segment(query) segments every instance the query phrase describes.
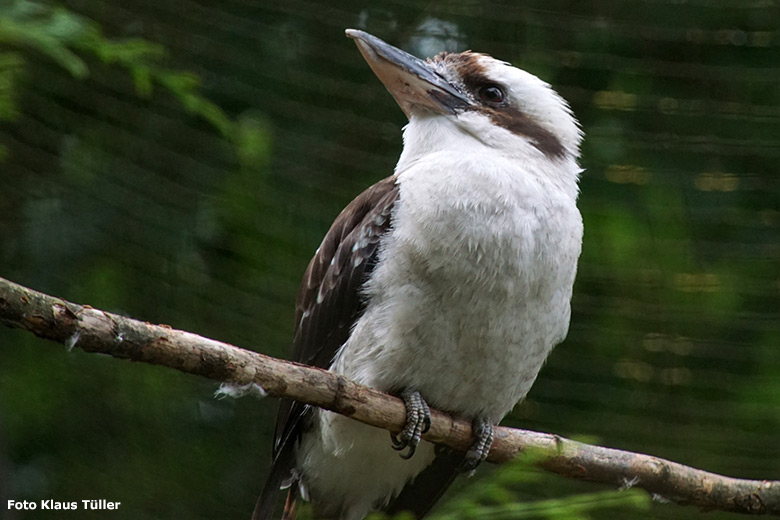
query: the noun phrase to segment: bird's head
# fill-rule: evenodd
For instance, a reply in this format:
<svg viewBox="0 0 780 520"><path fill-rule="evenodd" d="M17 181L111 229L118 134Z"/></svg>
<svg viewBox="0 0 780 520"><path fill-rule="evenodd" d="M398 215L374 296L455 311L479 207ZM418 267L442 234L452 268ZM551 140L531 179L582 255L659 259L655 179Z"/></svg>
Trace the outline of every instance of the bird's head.
<svg viewBox="0 0 780 520"><path fill-rule="evenodd" d="M550 160L577 160L582 135L577 122L567 104L549 85L532 74L484 54L468 51L460 53L443 53L423 61L363 31L348 29L346 35L355 40L360 51L374 72L393 96L410 121L422 118L446 118L465 134L498 151L510 152L519 148L529 149L529 145Z"/></svg>

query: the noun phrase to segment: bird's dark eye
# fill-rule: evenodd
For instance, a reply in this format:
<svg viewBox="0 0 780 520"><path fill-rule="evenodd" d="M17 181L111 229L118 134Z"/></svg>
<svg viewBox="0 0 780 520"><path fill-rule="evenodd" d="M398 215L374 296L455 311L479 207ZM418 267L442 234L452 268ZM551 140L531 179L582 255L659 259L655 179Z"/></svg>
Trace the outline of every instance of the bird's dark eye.
<svg viewBox="0 0 780 520"><path fill-rule="evenodd" d="M502 87L494 84L489 84L478 87L477 94L480 100L484 102L494 104L501 103L506 99L506 95Z"/></svg>

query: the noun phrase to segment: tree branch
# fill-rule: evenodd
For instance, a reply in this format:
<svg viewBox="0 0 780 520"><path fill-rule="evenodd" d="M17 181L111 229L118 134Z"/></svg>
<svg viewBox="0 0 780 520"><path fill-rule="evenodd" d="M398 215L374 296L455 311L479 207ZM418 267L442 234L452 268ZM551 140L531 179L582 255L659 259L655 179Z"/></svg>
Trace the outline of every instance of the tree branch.
<svg viewBox="0 0 780 520"><path fill-rule="evenodd" d="M333 411L367 424L397 432L404 426L406 409L400 399L354 383L341 376L323 370L273 358L169 327L149 324L73 303L34 291L0 278L0 321L9 327L24 329L40 337L91 352L104 353L118 358L158 365L236 385L259 385L269 396L290 398ZM651 456L584 444L552 435L498 426L488 460L497 463L508 461L525 450L534 449L546 454L537 464L542 468L567 477L621 486L632 485L675 502L696 505L703 509L780 516L780 481L763 481L729 478ZM472 440L470 423L434 409L431 428L424 436L426 440L462 451L467 450Z"/></svg>

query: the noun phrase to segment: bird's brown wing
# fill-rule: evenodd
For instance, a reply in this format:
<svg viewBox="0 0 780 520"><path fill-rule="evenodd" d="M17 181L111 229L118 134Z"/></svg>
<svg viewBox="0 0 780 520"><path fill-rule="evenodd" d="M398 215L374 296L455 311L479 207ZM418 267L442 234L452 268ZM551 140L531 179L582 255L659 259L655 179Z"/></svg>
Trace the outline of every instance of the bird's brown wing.
<svg viewBox="0 0 780 520"><path fill-rule="evenodd" d="M322 368L329 368L336 353L348 338L353 324L364 310L365 302L361 290L375 266L381 238L390 230L393 206L400 196L394 175L370 187L351 202L337 217L311 261L304 275L296 301L295 330L292 353L294 361ZM280 485L290 477L294 462L294 447L306 423L310 407L284 398L280 403L276 425L271 473L256 507L253 519L268 519L273 512L275 497Z"/></svg>

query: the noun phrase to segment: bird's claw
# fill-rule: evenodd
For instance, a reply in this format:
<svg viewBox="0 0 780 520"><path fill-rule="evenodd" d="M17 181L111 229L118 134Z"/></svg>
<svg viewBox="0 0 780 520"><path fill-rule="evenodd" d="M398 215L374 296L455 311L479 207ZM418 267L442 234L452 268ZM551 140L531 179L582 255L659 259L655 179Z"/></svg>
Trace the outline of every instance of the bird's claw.
<svg viewBox="0 0 780 520"><path fill-rule="evenodd" d="M401 451L408 448L407 453L401 453L400 456L405 459L411 458L414 454L423 434L430 430L431 420L430 408L417 391L406 390L401 393L401 397L404 401L406 408L406 423L402 431L397 435L391 434L392 447L397 451Z"/></svg>
<svg viewBox="0 0 780 520"><path fill-rule="evenodd" d="M475 436L475 441L465 455L461 468L464 472L473 473L476 469L487 457L493 442L494 436L494 425L485 419L477 418L472 423L472 429Z"/></svg>

